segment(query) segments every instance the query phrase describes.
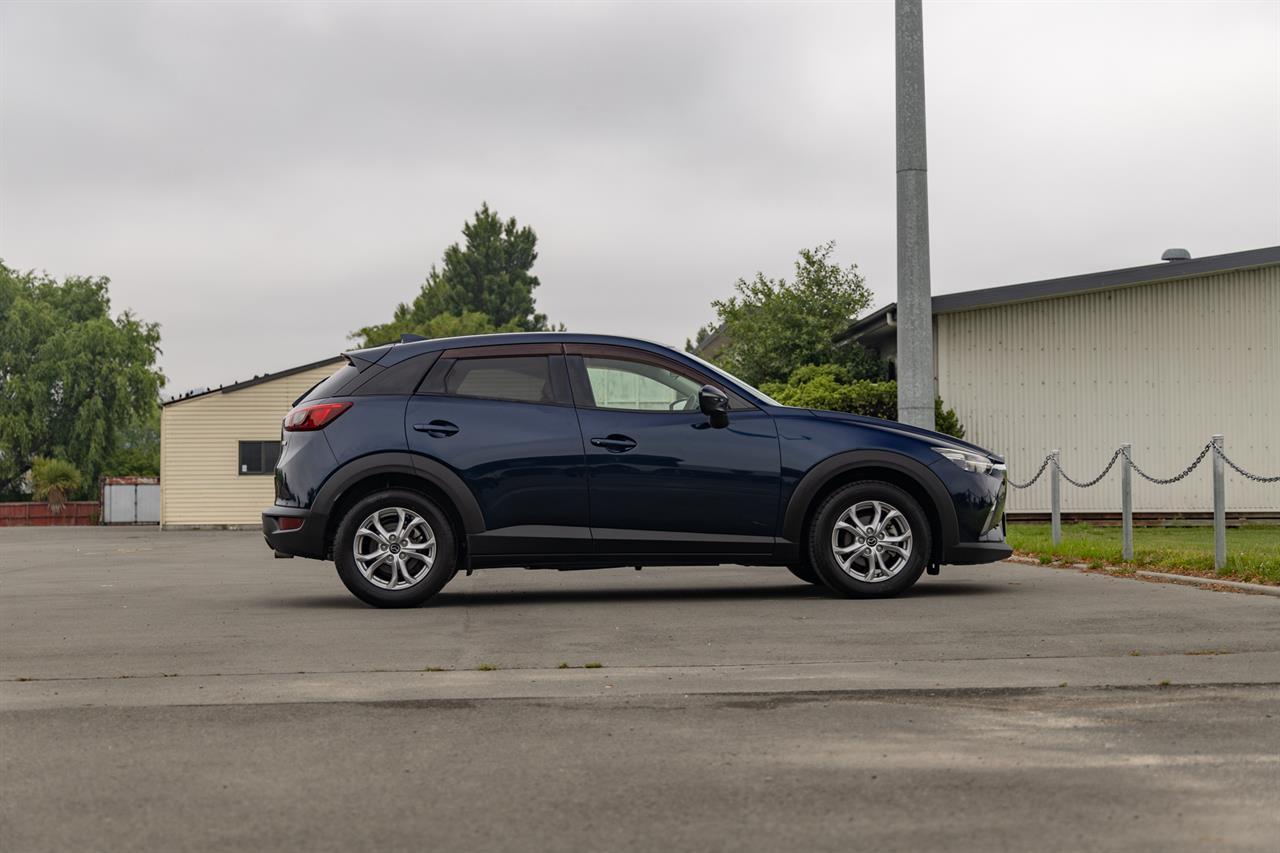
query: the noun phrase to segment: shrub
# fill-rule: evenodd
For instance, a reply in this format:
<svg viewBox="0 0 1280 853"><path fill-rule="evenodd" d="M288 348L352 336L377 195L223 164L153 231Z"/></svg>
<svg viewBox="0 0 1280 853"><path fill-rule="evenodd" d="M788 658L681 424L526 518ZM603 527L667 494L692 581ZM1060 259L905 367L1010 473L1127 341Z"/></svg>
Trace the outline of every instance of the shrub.
<svg viewBox="0 0 1280 853"><path fill-rule="evenodd" d="M81 484L81 473L74 465L65 460L56 458L36 457L32 462L31 477L35 499L47 501L53 514L59 514L65 506L69 494L79 489Z"/></svg>
<svg viewBox="0 0 1280 853"><path fill-rule="evenodd" d="M794 370L786 383L764 383L760 389L784 405L824 410L846 412L889 420L897 420L897 390L895 381L875 382L853 378L849 370L842 366L833 364L800 366ZM959 438L964 438L965 431L953 409L945 408L940 398L935 400L936 431Z"/></svg>

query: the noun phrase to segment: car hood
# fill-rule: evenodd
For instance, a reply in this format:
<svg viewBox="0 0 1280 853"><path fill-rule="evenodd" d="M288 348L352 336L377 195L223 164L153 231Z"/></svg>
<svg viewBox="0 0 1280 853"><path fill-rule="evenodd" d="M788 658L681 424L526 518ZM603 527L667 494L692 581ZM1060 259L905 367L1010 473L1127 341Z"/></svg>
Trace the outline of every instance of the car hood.
<svg viewBox="0 0 1280 853"><path fill-rule="evenodd" d="M949 446L985 454L997 462L1005 462L1003 457L987 449L954 437L941 433L897 422L866 416L842 412L809 409L810 414L824 419L851 422L863 426L888 432L892 432L923 440L928 440L931 446Z"/></svg>

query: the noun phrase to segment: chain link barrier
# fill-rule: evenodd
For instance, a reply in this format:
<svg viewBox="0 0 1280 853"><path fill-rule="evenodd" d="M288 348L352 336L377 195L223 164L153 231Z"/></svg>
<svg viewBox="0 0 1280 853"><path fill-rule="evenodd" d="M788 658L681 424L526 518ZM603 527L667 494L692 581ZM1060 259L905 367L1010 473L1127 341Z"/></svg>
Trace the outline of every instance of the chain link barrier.
<svg viewBox="0 0 1280 853"><path fill-rule="evenodd" d="M1229 458L1221 447L1214 445L1214 449L1217 454L1225 463L1239 474L1247 479L1257 482L1266 483L1280 482L1280 475L1270 477L1253 474L1243 469Z"/></svg>
<svg viewBox="0 0 1280 853"><path fill-rule="evenodd" d="M1211 450L1221 457L1223 462L1245 478L1256 482L1267 483L1280 482L1280 476L1267 477L1246 471L1228 457L1222 448L1210 440L1202 449L1193 462L1176 475L1166 478L1152 476L1139 467L1128 450L1122 446L1116 450L1100 474L1088 481L1078 481L1069 476L1063 469L1052 453L1046 455L1033 477L1024 483L1019 483L1009 480L1007 485L1016 489L1025 489L1035 484L1041 477L1051 462L1065 481L1079 488L1087 488L1095 485L1102 481L1113 467L1118 459L1123 455L1134 472L1149 482L1159 485L1169 485L1180 481L1190 475L1204 460Z"/></svg>

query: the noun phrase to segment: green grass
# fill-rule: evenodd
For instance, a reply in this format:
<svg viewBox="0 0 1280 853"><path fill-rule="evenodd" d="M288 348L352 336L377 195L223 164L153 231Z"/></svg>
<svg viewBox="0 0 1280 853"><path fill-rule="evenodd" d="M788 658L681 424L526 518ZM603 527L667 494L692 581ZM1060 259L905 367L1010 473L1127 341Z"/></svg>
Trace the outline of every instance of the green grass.
<svg viewBox="0 0 1280 853"><path fill-rule="evenodd" d="M1109 565L1222 577L1252 582L1280 584L1280 525L1248 525L1227 530L1227 565L1215 574L1213 564L1213 529L1210 525L1187 527L1134 527L1134 560L1124 564L1121 555L1121 527L1081 524L1063 524L1061 545L1052 545L1049 524L1010 523L1007 530L1008 543L1018 552L1036 557L1044 564L1055 560L1087 563L1093 566Z"/></svg>

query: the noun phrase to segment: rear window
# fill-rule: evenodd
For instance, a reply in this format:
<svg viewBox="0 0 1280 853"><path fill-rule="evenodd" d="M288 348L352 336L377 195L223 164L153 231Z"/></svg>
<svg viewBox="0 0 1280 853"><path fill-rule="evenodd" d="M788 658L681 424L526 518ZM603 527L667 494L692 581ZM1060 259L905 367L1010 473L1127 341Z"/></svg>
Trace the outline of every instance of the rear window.
<svg viewBox="0 0 1280 853"><path fill-rule="evenodd" d="M319 399L338 395L342 388L350 382L359 372L358 368L348 363L333 374L316 385L301 399L306 400Z"/></svg>
<svg viewBox="0 0 1280 853"><path fill-rule="evenodd" d="M445 379L445 393L458 396L508 400L536 403L553 403L555 398L551 383L547 356L462 359L455 363Z"/></svg>

